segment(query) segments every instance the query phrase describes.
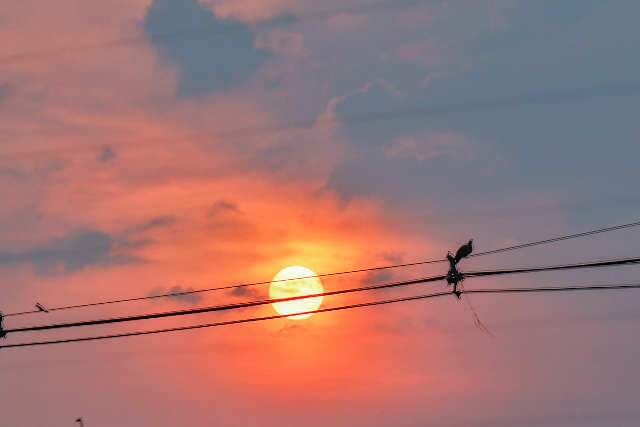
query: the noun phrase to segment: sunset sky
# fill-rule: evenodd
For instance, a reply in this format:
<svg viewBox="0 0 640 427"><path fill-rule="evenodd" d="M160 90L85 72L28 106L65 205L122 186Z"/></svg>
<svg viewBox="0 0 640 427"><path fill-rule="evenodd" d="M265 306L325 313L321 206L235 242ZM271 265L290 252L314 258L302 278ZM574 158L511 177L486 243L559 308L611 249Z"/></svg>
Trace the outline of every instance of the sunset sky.
<svg viewBox="0 0 640 427"><path fill-rule="evenodd" d="M269 280L286 266L303 266L320 273L440 258L472 237L481 251L640 219L640 57L639 2L630 0L313 0L0 0L0 312L31 311L36 301L52 307ZM631 427L639 424L640 291L551 295L451 297L250 324L100 342L0 350L0 427L71 426L82 415L86 426L157 427L242 426L286 427L371 426L506 427L510 426ZM526 266L640 255L640 229L465 261L462 268ZM268 297L266 285L86 309L5 319L6 327L189 308ZM272 306L239 311L16 336L1 343L171 327L274 314ZM637 282L638 266L601 271L551 273L465 282L474 287ZM326 291L447 272L445 264L321 278ZM323 307L446 290L441 284L323 298ZM469 301L493 336L476 329Z"/></svg>

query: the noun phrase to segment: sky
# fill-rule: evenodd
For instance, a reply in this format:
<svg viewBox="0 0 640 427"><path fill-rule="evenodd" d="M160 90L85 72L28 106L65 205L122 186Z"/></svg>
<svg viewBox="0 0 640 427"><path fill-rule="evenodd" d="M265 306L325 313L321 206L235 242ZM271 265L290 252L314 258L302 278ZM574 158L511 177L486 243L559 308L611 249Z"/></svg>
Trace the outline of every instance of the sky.
<svg viewBox="0 0 640 427"><path fill-rule="evenodd" d="M480 251L633 221L640 217L639 59L638 1L464 0L59 0L55 2L0 0L0 310L6 313L31 309L36 302L56 306L151 295L272 279L285 266L302 265L320 273L440 258L472 237ZM0 351L0 425L69 427L81 415L87 427L319 426L637 426L640 343L637 339L639 291L551 295L469 296L320 314L305 320L291 319L109 341ZM537 265L639 255L640 231L630 230L462 262L464 269ZM259 286L53 314L6 318L6 327L195 307L265 297L268 288ZM603 271L552 273L466 282L467 287L617 283L637 280L637 266ZM269 306L227 313L7 338L7 342L151 329L274 314ZM327 290L442 273L446 265L436 265L322 278ZM324 307L425 293L418 287L324 298ZM473 309L492 333L488 335L474 326Z"/></svg>

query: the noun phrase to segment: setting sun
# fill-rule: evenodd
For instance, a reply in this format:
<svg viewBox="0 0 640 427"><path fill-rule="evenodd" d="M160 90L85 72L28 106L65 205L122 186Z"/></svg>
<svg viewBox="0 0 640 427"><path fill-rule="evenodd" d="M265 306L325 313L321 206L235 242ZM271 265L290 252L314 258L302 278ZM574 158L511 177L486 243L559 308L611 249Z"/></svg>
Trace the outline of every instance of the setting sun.
<svg viewBox="0 0 640 427"><path fill-rule="evenodd" d="M278 299L322 293L324 289L320 280L314 272L306 267L298 266L291 266L283 269L274 276L270 285L269 294L271 299ZM322 304L323 296L318 297L274 303L273 307L280 315L287 315L315 310ZM291 319L304 319L309 317L313 314L298 315L290 316Z"/></svg>

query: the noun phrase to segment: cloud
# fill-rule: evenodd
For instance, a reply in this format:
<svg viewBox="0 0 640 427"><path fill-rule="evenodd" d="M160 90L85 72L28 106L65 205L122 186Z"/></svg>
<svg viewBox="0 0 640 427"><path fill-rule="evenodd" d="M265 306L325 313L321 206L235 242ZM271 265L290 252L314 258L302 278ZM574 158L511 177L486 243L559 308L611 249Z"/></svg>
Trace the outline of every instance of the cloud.
<svg viewBox="0 0 640 427"><path fill-rule="evenodd" d="M257 287L243 286L239 286L233 288L230 292L231 296L240 297L261 298L266 298L267 294L265 289L258 289Z"/></svg>
<svg viewBox="0 0 640 427"><path fill-rule="evenodd" d="M391 111L396 111L402 108L407 100L390 85L381 81L375 81L367 84L355 91L350 92L339 98L334 104L333 111L336 117L342 125L342 130L353 144L369 145L383 143L398 133L402 129L398 125L399 122L404 128L407 124L403 121L391 120L378 120Z"/></svg>
<svg viewBox="0 0 640 427"><path fill-rule="evenodd" d="M434 132L434 133L423 135L417 135L401 136L395 139L383 149L385 153L388 157L397 158L412 159L423 162L440 159L444 157L451 158L455 156L459 162L460 157L469 158L466 138L462 134L454 132Z"/></svg>
<svg viewBox="0 0 640 427"><path fill-rule="evenodd" d="M231 19L220 19L209 9L195 0L154 0L147 12L144 22L144 28L161 58L175 66L178 74L179 82L179 96L189 96L218 91L244 84L270 56L269 51L255 47L255 36L248 25ZM198 31L198 35L189 33Z"/></svg>
<svg viewBox="0 0 640 427"><path fill-rule="evenodd" d="M287 336L287 337L304 335L308 334L309 330L306 325L298 323L299 324L287 324L277 331L277 333Z"/></svg>
<svg viewBox="0 0 640 427"><path fill-rule="evenodd" d="M389 263L392 264L400 264L404 262L405 257L405 253L397 251L389 251L381 254L382 257L384 261Z"/></svg>
<svg viewBox="0 0 640 427"><path fill-rule="evenodd" d="M382 270L376 270L366 273L362 279L362 285L371 285L380 284L394 280L396 277L395 270L391 269L386 269ZM392 265L404 263L404 253L395 251L380 253L380 256L387 265L392 264ZM388 289L382 289L381 292L388 291Z"/></svg>
<svg viewBox="0 0 640 427"><path fill-rule="evenodd" d="M208 212L208 217L217 217L224 214L229 213L237 214L242 212L235 203L225 200L217 200L211 207Z"/></svg>
<svg viewBox="0 0 640 427"><path fill-rule="evenodd" d="M172 216L160 216L152 219L144 223L137 225L129 230L132 232L145 232L154 229L160 228L164 228L172 225L177 222L177 218Z"/></svg>
<svg viewBox="0 0 640 427"><path fill-rule="evenodd" d="M304 43L304 39L303 34L289 31L276 30L267 32L257 38L256 46L276 52L281 55L291 57L299 57L305 55L306 51Z"/></svg>
<svg viewBox="0 0 640 427"><path fill-rule="evenodd" d="M452 102L436 105L432 101L426 102L428 91L422 89L410 93L396 89L390 82L376 81L364 85L359 89L335 98L332 108L339 126L339 132L345 142L346 154L328 176L325 188L335 192L345 204L357 197L373 197L389 202L411 203L440 195L442 191L459 191L462 183L474 194L474 186L485 186L489 182L496 179L492 169L500 166L500 157L486 145L455 128L446 127L446 120L425 120L431 116L435 119L454 113L462 113L474 108L478 109L479 105ZM495 105L490 101L484 101L484 108Z"/></svg>
<svg viewBox="0 0 640 427"><path fill-rule="evenodd" d="M0 84L0 102L5 98L6 98L9 92L9 86L6 84Z"/></svg>
<svg viewBox="0 0 640 427"><path fill-rule="evenodd" d="M161 288L156 288L152 290L148 293L148 296L152 297L160 295L171 294L176 294L166 297L186 304L196 304L203 300L203 296L199 293L188 293L194 291L195 289L191 287L184 287L180 285L177 285L165 290Z"/></svg>
<svg viewBox="0 0 640 427"><path fill-rule="evenodd" d="M13 252L0 252L0 265L32 264L39 275L50 275L74 273L91 267L121 265L128 264L140 261L137 257L118 250L120 247L127 246L125 242L101 231L92 229L86 229L69 233L62 237L56 238L42 244L23 251Z"/></svg>
<svg viewBox="0 0 640 427"><path fill-rule="evenodd" d="M221 0L217 1L209 0L203 0L208 4L210 3L218 16L226 18L234 18L242 21L254 23L269 21L274 22L284 19L293 19L292 12L297 9L300 5L297 0Z"/></svg>
<svg viewBox="0 0 640 427"><path fill-rule="evenodd" d="M97 156L97 158L98 162L102 163L106 163L113 160L117 157L117 155L115 151L112 147L106 146L102 148L101 148Z"/></svg>
<svg viewBox="0 0 640 427"><path fill-rule="evenodd" d="M328 27L331 31L338 32L348 32L360 29L370 21L367 15L348 12L339 12L328 17L326 21Z"/></svg>
<svg viewBox="0 0 640 427"><path fill-rule="evenodd" d="M118 234L121 246L125 248L133 249L151 245L153 243L158 243L154 239L148 238L146 234L151 232L168 228L179 222L175 216L166 216L158 216L144 222L132 225Z"/></svg>
<svg viewBox="0 0 640 427"><path fill-rule="evenodd" d="M376 285L384 283L389 282L394 278L394 273L390 270L380 270L368 272L362 280L363 286L372 285ZM379 291L388 291L388 289L383 289Z"/></svg>
<svg viewBox="0 0 640 427"><path fill-rule="evenodd" d="M82 229L71 231L60 237L53 238L40 244L24 250L18 251L5 250L0 252L0 266L12 266L22 264L31 264L35 269L36 273L43 276L65 274L70 274L94 267L105 267L144 262L142 258L132 253L133 250L147 246L152 242L140 238L140 234L153 230L170 226L178 220L173 216L159 216L112 234L93 228Z"/></svg>

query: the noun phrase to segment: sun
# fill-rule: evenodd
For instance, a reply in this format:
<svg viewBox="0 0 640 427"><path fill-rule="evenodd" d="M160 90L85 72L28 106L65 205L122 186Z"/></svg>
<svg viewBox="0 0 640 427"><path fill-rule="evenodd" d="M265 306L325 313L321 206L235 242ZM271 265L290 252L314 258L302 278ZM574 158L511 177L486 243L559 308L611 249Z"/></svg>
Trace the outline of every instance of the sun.
<svg viewBox="0 0 640 427"><path fill-rule="evenodd" d="M269 295L271 299L279 299L300 296L318 294L324 291L321 281L313 271L305 267L299 266L291 266L283 269L276 274L272 280L269 291ZM322 296L311 298L273 303L274 308L280 315L287 315L316 310L321 304L323 300ZM289 316L290 319L305 319L311 316L312 312L307 314Z"/></svg>

